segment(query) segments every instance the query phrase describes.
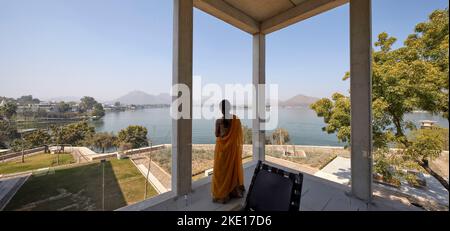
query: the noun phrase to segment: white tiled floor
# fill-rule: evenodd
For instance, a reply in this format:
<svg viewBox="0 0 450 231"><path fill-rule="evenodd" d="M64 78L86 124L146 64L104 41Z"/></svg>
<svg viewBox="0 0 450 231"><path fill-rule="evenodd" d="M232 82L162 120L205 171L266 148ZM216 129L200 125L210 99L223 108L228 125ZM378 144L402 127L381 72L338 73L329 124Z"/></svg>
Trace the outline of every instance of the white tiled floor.
<svg viewBox="0 0 450 231"><path fill-rule="evenodd" d="M401 203L397 201L393 201L379 197L375 197L372 203L368 204L362 201L348 195L350 188L344 185L339 184L314 176L308 174L304 174L300 211L356 211L379 210L387 211L394 210L421 210L414 206ZM188 195L177 198L173 197L155 204L155 198L151 204L150 201L146 201L120 209L118 209L123 211L132 210L161 211L171 211L175 210L182 211L196 211L233 210L244 204L244 199L235 199L225 204L213 203L210 193L210 179L206 178L193 183L193 192ZM255 165L250 165L245 168L245 184L248 189L254 170ZM273 164L277 167L289 170L284 167ZM145 203L150 203L146 208ZM295 172L294 169L289 171Z"/></svg>

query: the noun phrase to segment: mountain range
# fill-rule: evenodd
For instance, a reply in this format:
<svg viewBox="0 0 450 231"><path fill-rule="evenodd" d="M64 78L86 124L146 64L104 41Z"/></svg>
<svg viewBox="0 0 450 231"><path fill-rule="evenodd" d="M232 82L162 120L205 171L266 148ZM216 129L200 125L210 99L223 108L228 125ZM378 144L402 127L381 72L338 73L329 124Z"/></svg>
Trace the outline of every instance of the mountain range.
<svg viewBox="0 0 450 231"><path fill-rule="evenodd" d="M279 106L284 107L302 107L306 108L310 106L309 105L319 100L319 98L303 95L299 94L285 101L281 101L279 102Z"/></svg>
<svg viewBox="0 0 450 231"><path fill-rule="evenodd" d="M142 91L133 91L112 101L109 103L119 102L125 105L129 105L133 104L136 105L167 104L171 104L172 98L168 93L164 93L157 95L153 95L146 93ZM309 107L309 105L320 99L318 98L299 94L287 100L283 101L279 101L279 106L284 107Z"/></svg>
<svg viewBox="0 0 450 231"><path fill-rule="evenodd" d="M171 104L172 98L169 94L163 93L156 95L149 94L145 92L141 91L135 90L124 95L114 100L104 101L100 101L111 104L118 102L124 105L148 105L167 104ZM300 107L307 108L311 104L319 100L319 98L299 94L295 96L286 100L279 100L279 107ZM45 100L51 101L60 102L59 101L72 102L79 102L81 97L67 96L63 97L56 97ZM200 105L200 103L196 101L195 105Z"/></svg>
<svg viewBox="0 0 450 231"><path fill-rule="evenodd" d="M133 105L146 105L165 104L170 104L172 100L172 98L169 94L165 93L162 93L158 95L153 95L146 93L142 91L132 91L118 98L110 103L119 102L122 104L127 105L135 104Z"/></svg>

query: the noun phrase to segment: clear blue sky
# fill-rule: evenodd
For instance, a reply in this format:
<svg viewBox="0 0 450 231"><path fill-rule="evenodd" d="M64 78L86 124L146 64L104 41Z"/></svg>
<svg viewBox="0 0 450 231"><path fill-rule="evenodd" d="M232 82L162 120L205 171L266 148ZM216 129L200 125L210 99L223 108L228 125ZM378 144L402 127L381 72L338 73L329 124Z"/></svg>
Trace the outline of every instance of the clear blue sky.
<svg viewBox="0 0 450 231"><path fill-rule="evenodd" d="M29 94L42 98L91 95L101 100L113 99L133 90L140 90L155 94L169 91L172 78L172 0L0 0L0 95L12 97ZM280 84L280 98L285 99L300 93L320 97L326 97L337 91L348 92L348 83L340 80L349 67L349 27L348 4L267 36L267 82ZM251 36L198 10L194 12L194 75L201 75L205 83L251 83ZM385 31L399 39L398 46L412 32L415 24L425 20L433 10L448 7L448 0L373 0L373 36Z"/></svg>

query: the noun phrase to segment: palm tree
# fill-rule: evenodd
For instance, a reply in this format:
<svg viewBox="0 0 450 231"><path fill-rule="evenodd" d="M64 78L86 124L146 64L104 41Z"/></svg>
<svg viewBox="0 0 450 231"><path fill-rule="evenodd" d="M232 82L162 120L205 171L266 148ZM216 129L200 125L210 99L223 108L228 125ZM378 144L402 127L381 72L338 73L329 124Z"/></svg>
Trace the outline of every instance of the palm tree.
<svg viewBox="0 0 450 231"><path fill-rule="evenodd" d="M97 148L102 149L102 153L105 153L105 150L110 149L114 147L117 147L116 142L117 144L117 137L112 133L108 133L105 132L101 133L97 133L93 136L91 141L92 145Z"/></svg>

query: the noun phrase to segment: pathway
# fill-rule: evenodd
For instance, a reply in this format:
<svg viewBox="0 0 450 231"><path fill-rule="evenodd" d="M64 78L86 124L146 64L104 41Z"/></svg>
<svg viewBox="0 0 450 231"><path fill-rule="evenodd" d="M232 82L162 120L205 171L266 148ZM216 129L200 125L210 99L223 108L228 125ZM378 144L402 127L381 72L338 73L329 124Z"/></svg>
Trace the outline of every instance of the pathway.
<svg viewBox="0 0 450 231"><path fill-rule="evenodd" d="M406 195L411 196L420 201L425 201L430 200L434 201L439 204L448 206L449 202L449 192L433 177L427 174L424 174L427 183L427 187L423 189L416 188L409 185L407 182L403 181L400 188L396 188L383 185L379 184L374 184L378 190L387 191L384 193L394 192ZM318 177L326 179L340 184L347 185L350 183L351 175L351 162L349 158L337 157L321 170L313 174Z"/></svg>

